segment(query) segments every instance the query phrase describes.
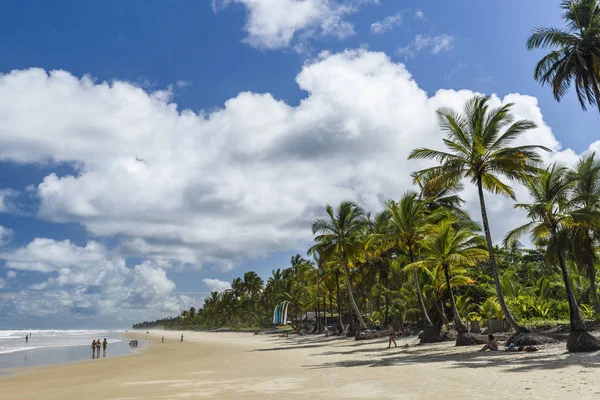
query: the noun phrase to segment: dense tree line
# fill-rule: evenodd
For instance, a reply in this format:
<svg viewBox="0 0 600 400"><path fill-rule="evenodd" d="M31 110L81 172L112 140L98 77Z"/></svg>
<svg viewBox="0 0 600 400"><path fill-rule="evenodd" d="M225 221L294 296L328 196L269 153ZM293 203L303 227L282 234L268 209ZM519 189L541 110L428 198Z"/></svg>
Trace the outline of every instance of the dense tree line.
<svg viewBox="0 0 600 400"><path fill-rule="evenodd" d="M575 166L543 165L541 153L548 151L539 145L512 145L521 135L536 127L531 121L513 119L510 104L493 109L487 97L477 96L467 101L462 112L450 109L438 109L439 126L446 136L443 140L444 151L423 148L414 150L409 158L434 160L431 167L412 173L417 191L408 191L399 200L388 200L379 214L371 215L353 202L342 202L336 207L326 205L326 216L313 223L314 244L307 252L307 258L296 254L287 268L274 270L265 282L254 271L246 272L243 277L234 279L229 290L211 293L200 310L184 310L179 318L163 322L164 327L199 329L223 327L272 327L273 310L278 303L289 300L290 320L301 325L304 312L325 313L325 320L316 320L313 329L320 332L326 324L343 325L342 315L350 313L357 329L366 329L375 322L398 325L408 321L419 324L425 331L422 341L440 341L444 325L452 327L458 335L457 344L477 343L477 336L469 331L469 322L504 318L516 332L514 340L524 343L537 340L528 327L550 321L569 320L571 331L568 347L571 351L598 350L600 343L585 331L584 319L595 317L599 309L596 291L597 248L600 236L600 159L593 154L586 155ZM529 203L516 203L515 207L526 211L530 222L508 233L505 238L492 238L485 202L486 196L501 195L516 199L510 182L522 183L530 192ZM478 191L482 224L473 221L464 208L460 194L464 184L474 184ZM528 233L535 249L523 249L517 239ZM492 245L503 241L502 248Z"/></svg>

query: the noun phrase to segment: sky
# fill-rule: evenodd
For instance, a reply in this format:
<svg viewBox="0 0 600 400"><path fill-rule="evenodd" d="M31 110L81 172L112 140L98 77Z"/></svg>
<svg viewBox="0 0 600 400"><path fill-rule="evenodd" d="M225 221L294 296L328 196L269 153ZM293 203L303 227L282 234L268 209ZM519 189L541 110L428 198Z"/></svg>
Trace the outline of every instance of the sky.
<svg viewBox="0 0 600 400"><path fill-rule="evenodd" d="M428 164L406 159L412 149L422 146L442 148L434 111L441 106L459 109L475 93L491 95L494 106L513 102L514 116L532 120L538 125L518 142L545 145L553 151L544 155L545 161L572 165L582 153L600 148L597 138L600 116L592 110L582 111L573 93L556 103L549 89L533 80L533 68L543 52L526 50L525 41L535 26L561 26L559 0L452 1L432 0L130 0L79 1L5 0L0 18L0 299L0 329L31 328L128 327L134 322L177 315L182 308L198 307L211 290L226 290L231 279L253 269L266 280L273 269L288 267L291 255L305 253L311 242L311 222L323 215L325 205L351 199L373 213L381 210L383 201L413 188L409 173ZM487 195L493 238L498 243L506 232L526 220L509 199ZM463 194L472 215L478 217L477 193L468 185ZM528 199L524 188L515 187L520 202Z"/></svg>

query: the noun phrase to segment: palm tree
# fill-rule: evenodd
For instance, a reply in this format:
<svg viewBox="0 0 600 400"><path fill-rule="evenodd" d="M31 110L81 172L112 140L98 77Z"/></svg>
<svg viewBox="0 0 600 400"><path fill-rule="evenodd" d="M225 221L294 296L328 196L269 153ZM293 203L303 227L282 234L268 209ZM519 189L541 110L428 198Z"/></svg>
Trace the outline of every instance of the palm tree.
<svg viewBox="0 0 600 400"><path fill-rule="evenodd" d="M508 322L516 331L525 332L528 331L517 324L509 311L502 292L485 203L484 190L516 199L513 189L499 179L499 175L503 175L513 181L518 181L535 172L541 159L537 152L538 149L549 150L541 146L528 145L512 147L508 146L523 133L537 126L529 120L520 120L515 122L510 110L513 104L507 104L494 110L489 108L489 97L475 96L465 103L463 115L451 109L443 108L437 110L439 126L448 135L443 141L449 151L445 152L424 148L416 149L409 155L409 159L432 159L437 161L440 165L420 171L416 174L417 181L426 178L430 179L424 185L433 187L446 186L453 187L465 177L477 186L484 230L492 274L499 303Z"/></svg>
<svg viewBox="0 0 600 400"><path fill-rule="evenodd" d="M367 220L363 211L358 205L348 201L344 201L336 208L335 212L331 205L326 205L326 211L328 218L319 219L312 224L312 232L316 235L315 240L316 244L312 247L310 251L318 251L326 257L337 256L341 262L347 288L350 303L356 314L361 328L367 329L354 298L351 285L349 267L356 259L360 254L362 247L361 237L366 225Z"/></svg>
<svg viewBox="0 0 600 400"><path fill-rule="evenodd" d="M423 258L405 268L409 269L418 268L432 271L439 268L443 271L445 282L445 287L448 293L455 323L459 336L457 340L457 345L469 345L482 342L468 333L468 328L460 317L452 289L452 273L454 269L474 266L478 262L488 257L488 252L484 250L485 244L484 240L466 227L455 230L453 226L454 220L448 219L436 226L433 232L426 237L423 243Z"/></svg>
<svg viewBox="0 0 600 400"><path fill-rule="evenodd" d="M417 259L424 238L430 228L430 224L437 221L436 219L439 214L435 212L430 213L425 202L418 199L417 193L413 192L408 192L404 194L399 202L388 200L385 205L386 209L390 216L391 232L381 239L387 241L389 247L396 248L406 255L409 263L414 263ZM414 282L418 301L424 323L428 327L432 327L433 325L426 308L421 288L418 270L414 269L410 271Z"/></svg>
<svg viewBox="0 0 600 400"><path fill-rule="evenodd" d="M547 258L560 267L566 291L570 314L570 322L571 332L567 344L568 350L575 352L600 350L600 342L586 332L584 322L575 295L567 267L564 251L565 241L569 239L568 230L572 227L584 223L592 222L597 223L600 218L597 212L575 208L569 197L574 182L567 180L567 170L554 164L542 171L526 182L526 186L532 199L532 203L526 204L516 204L515 207L526 210L530 222L508 233L505 239L505 244L530 231L533 241L543 240L547 247Z"/></svg>
<svg viewBox="0 0 600 400"><path fill-rule="evenodd" d="M586 103L597 106L600 112L600 5L598 0L567 0L560 3L563 11L563 19L566 23L566 29L550 28L535 28L532 34L527 41L528 50L539 48L553 48L553 50L541 59L536 66L534 74L535 79L542 83L551 85L555 99L559 101L565 95L572 84L574 84L577 96L583 110L586 110Z"/></svg>
<svg viewBox="0 0 600 400"><path fill-rule="evenodd" d="M594 153L581 158L573 170L569 172L568 179L574 183L574 201L581 207L593 210L600 210L600 161L596 157ZM598 229L595 227L581 227L572 231L573 235L570 253L577 263L584 266L590 285L590 297L596 314L600 316L600 304L597 297L596 282L596 264L598 260L595 247Z"/></svg>

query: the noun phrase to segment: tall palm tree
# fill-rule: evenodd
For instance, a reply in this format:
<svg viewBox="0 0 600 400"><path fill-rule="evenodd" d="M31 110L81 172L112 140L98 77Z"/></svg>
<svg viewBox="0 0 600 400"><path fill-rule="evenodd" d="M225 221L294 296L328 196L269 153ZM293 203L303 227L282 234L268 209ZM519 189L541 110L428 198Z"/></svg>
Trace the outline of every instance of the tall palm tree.
<svg viewBox="0 0 600 400"><path fill-rule="evenodd" d="M526 210L530 222L508 233L505 239L505 244L530 231L533 241L543 240L547 247L547 258L560 267L566 291L570 314L570 324L571 332L567 345L568 350L576 352L600 350L600 342L586 332L583 318L579 309L566 263L564 248L568 246L565 242L570 236L566 234L572 226L592 222L597 223L600 219L598 213L588 210L575 208L569 198L572 189L573 183L566 178L567 169L552 165L546 169L539 171L538 175L526 181L526 186L532 199L532 203L526 204L516 204L515 207Z"/></svg>
<svg viewBox="0 0 600 400"><path fill-rule="evenodd" d="M361 328L367 329L353 295L350 277L349 266L358 258L363 247L361 237L363 233L367 222L363 210L357 205L348 201L344 201L337 207L335 211L331 205L326 205L326 211L328 218L321 218L314 222L312 226L312 231L315 235L315 244L310 251L319 251L328 258L332 256L337 256L341 262L348 293L350 303L356 314Z"/></svg>
<svg viewBox="0 0 600 400"><path fill-rule="evenodd" d="M574 201L581 207L593 210L600 210L600 161L593 153L581 158L573 170L569 172L568 179L574 183ZM581 227L573 230L572 245L570 249L570 253L577 263L584 266L590 285L590 297L596 314L600 316L600 303L597 298L596 279L596 265L599 260L597 255L595 246L598 235L598 229L595 227Z"/></svg>
<svg viewBox="0 0 600 400"><path fill-rule="evenodd" d="M513 104L509 104L490 110L489 97L475 96L465 103L463 115L452 109L442 108L437 110L439 126L448 136L443 140L448 150L447 152L423 148L416 149L409 154L409 159L435 159L439 165L416 173L416 179L427 178L426 186L453 186L464 178L468 179L477 186L485 236L489 254L489 259L498 299L507 321L516 331L527 331L516 323L507 306L502 292L485 203L484 190L503 195L515 199L515 194L512 188L500 180L499 175L503 175L513 181L518 181L535 172L541 160L537 149L549 150L541 146L528 145L512 147L508 146L523 133L537 126L529 120L520 120L515 122L510 110Z"/></svg>
<svg viewBox="0 0 600 400"><path fill-rule="evenodd" d="M439 212L429 212L427 204L419 199L416 192L408 192L404 194L399 202L388 200L385 205L386 210L390 216L391 231L381 239L388 242L388 246L397 249L406 255L409 263L413 263L417 261L422 244L424 238L430 228L430 223L438 221ZM412 269L411 273L415 286L418 301L424 323L428 327L434 326L428 313L422 293L418 270Z"/></svg>
<svg viewBox="0 0 600 400"><path fill-rule="evenodd" d="M442 268L445 280L445 286L449 297L455 323L459 336L457 340L457 345L467 345L472 344L472 338L464 339L469 330L460 317L453 293L451 280L453 270L466 267L471 267L488 257L488 252L484 250L485 244L484 240L466 227L455 230L453 226L454 220L448 219L440 223L423 241L423 258L419 261L409 265L407 269L415 268L431 270Z"/></svg>
<svg viewBox="0 0 600 400"><path fill-rule="evenodd" d="M527 41L527 49L546 48L554 48L536 64L534 75L535 79L542 83L551 85L555 99L559 102L573 83L582 109L586 110L586 103L597 106L600 112L600 5L598 0L566 0L561 3L561 7L564 11L563 18L566 24L566 29L552 28L535 28L532 34Z"/></svg>

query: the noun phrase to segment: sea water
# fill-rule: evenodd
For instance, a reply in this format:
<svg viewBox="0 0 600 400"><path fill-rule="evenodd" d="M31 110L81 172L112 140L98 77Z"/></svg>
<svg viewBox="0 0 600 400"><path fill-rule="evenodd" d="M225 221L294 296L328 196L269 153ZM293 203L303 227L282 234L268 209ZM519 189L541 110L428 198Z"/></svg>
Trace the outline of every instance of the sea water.
<svg viewBox="0 0 600 400"><path fill-rule="evenodd" d="M107 357L112 357L126 355L135 350L129 346L129 340L121 336L122 331L86 330L0 330L0 374L8 369L33 366L57 364L97 358L92 355L91 346L92 341L106 338L108 343L107 350ZM26 342L25 337L31 335L30 339ZM144 342L140 340L140 347L144 346ZM99 358L103 358L102 350Z"/></svg>

